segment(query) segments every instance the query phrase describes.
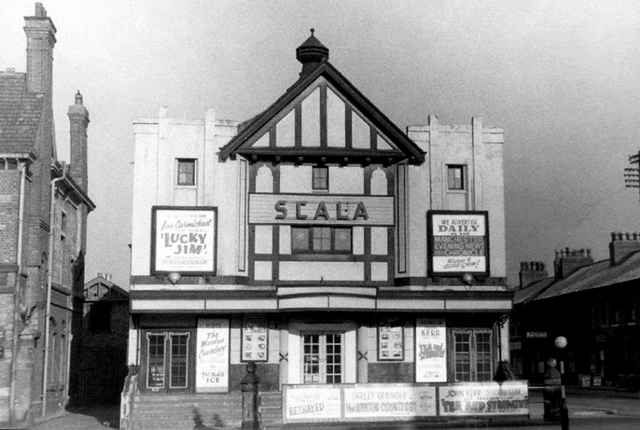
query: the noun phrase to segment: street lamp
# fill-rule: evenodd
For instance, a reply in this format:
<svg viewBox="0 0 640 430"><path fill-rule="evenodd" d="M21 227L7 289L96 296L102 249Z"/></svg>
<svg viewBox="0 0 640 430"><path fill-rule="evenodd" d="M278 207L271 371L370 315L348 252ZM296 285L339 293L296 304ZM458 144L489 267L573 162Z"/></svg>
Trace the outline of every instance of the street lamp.
<svg viewBox="0 0 640 430"><path fill-rule="evenodd" d="M560 350L564 349L567 345L567 339L563 336L558 336L554 341L554 345ZM560 363L560 371L561 375L564 375L564 362L561 358Z"/></svg>

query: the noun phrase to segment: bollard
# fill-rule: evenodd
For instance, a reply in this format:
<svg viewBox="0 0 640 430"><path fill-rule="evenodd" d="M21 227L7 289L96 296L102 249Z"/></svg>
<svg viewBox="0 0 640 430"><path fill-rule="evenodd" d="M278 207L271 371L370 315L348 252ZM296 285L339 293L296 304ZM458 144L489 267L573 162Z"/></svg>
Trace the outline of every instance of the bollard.
<svg viewBox="0 0 640 430"><path fill-rule="evenodd" d="M551 358L547 361L548 369L544 372L543 379L543 383L545 387L543 391L544 410L543 421L556 422L561 421L561 407L564 396L563 394L564 389L561 385L561 376L556 368L556 359Z"/></svg>
<svg viewBox="0 0 640 430"><path fill-rule="evenodd" d="M256 362L249 362L246 367L247 373L241 382L242 402L242 429L255 430L259 430L260 427L258 409L258 389L259 379L255 373L256 369Z"/></svg>
<svg viewBox="0 0 640 430"><path fill-rule="evenodd" d="M561 401L560 412L561 430L569 430L569 414L565 395L565 391L564 386L562 386L561 390L561 395L562 397Z"/></svg>

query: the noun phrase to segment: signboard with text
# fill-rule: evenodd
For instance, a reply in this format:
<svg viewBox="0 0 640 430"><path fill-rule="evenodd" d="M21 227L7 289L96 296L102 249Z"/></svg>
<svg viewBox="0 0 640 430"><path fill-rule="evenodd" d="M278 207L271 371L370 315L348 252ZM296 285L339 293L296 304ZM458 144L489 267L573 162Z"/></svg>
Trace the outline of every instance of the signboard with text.
<svg viewBox="0 0 640 430"><path fill-rule="evenodd" d="M227 392L229 385L229 361L230 357L229 336L229 320L225 319L217 319L202 318L198 319L197 334L196 359L196 392Z"/></svg>
<svg viewBox="0 0 640 430"><path fill-rule="evenodd" d="M217 230L217 208L211 207L181 207L155 206L152 211L151 270L152 274L177 272L183 275L215 275L216 262Z"/></svg>
<svg viewBox="0 0 640 430"><path fill-rule="evenodd" d="M373 421L390 420L409 420L421 417L435 417L437 412L436 387L416 384L337 384L335 385L284 385L283 394L283 423L342 422Z"/></svg>
<svg viewBox="0 0 640 430"><path fill-rule="evenodd" d="M416 321L415 349L416 373L416 382L447 382L446 331L445 319L436 319L418 318Z"/></svg>
<svg viewBox="0 0 640 430"><path fill-rule="evenodd" d="M438 387L439 411L439 416L459 416L478 415L485 416L508 415L529 415L529 408L528 385L527 381L505 381L503 382L465 383Z"/></svg>
<svg viewBox="0 0 640 430"><path fill-rule="evenodd" d="M429 211L427 215L427 230L428 254L430 259L429 270L429 276L460 276L466 273L477 275L489 276L489 245L488 214L485 210L480 212L464 211Z"/></svg>
<svg viewBox="0 0 640 430"><path fill-rule="evenodd" d="M250 193L249 198L249 224L322 224L345 225L389 226L394 225L394 198L389 196L318 195L296 194L276 194Z"/></svg>

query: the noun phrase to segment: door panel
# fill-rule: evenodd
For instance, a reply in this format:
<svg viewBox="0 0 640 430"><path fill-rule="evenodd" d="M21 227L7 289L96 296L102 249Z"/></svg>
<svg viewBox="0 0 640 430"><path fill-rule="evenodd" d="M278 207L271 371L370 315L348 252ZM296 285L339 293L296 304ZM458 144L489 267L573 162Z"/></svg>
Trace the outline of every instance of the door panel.
<svg viewBox="0 0 640 430"><path fill-rule="evenodd" d="M343 352L344 333L334 333L320 332L318 333L307 333L302 335L303 345L303 384L328 384L341 383L343 380L343 365L344 361Z"/></svg>

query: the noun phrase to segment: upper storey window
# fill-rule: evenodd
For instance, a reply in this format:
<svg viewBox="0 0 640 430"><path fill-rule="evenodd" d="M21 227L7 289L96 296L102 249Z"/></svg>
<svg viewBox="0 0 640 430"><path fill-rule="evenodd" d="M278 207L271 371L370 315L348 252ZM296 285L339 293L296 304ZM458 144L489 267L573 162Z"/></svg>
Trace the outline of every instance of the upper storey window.
<svg viewBox="0 0 640 430"><path fill-rule="evenodd" d="M192 159L177 159L177 185L182 186L191 186L195 185L196 160Z"/></svg>
<svg viewBox="0 0 640 430"><path fill-rule="evenodd" d="M292 227L292 251L295 253L350 253L352 250L352 231L350 227L334 227L315 226L311 227Z"/></svg>
<svg viewBox="0 0 640 430"><path fill-rule="evenodd" d="M328 167L313 167L312 178L312 190L328 191L329 186L328 185L328 175L329 177Z"/></svg>
<svg viewBox="0 0 640 430"><path fill-rule="evenodd" d="M448 190L459 190L461 191L466 189L465 180L465 170L463 165L447 165L447 176Z"/></svg>

